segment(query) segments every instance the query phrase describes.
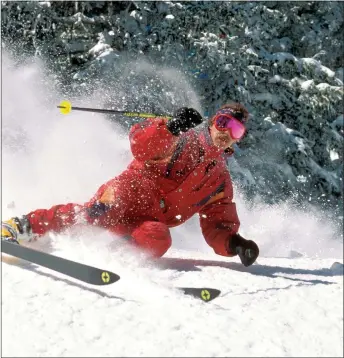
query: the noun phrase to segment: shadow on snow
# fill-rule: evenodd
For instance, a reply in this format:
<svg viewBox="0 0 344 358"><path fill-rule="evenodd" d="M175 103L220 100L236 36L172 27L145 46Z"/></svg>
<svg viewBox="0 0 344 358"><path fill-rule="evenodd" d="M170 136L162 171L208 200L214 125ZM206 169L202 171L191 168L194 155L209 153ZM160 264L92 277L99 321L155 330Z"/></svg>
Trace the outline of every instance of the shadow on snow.
<svg viewBox="0 0 344 358"><path fill-rule="evenodd" d="M52 279L55 281L61 281L67 284L96 294L101 296L105 298L121 300L122 301L128 301L121 297L117 296L111 295L101 290L95 288L89 287L87 283L78 282L73 280L55 275L54 272L50 273L41 271L39 270L39 266L29 262L21 261L17 263L5 263L8 265L19 267L26 270L34 272L39 275L45 277Z"/></svg>
<svg viewBox="0 0 344 358"><path fill-rule="evenodd" d="M304 279L293 277L282 276L285 275L310 275L324 277L342 276L344 274L334 272L327 268L317 269L312 269L294 268L279 266L272 266L256 264L249 267L246 267L238 263L221 261L211 260L190 259L174 258L161 258L159 261L159 267L163 269L170 269L180 271L202 271L202 267L218 267L232 270L244 273L248 273L253 275L274 278L282 278L306 284L327 284L325 285L333 284L333 282L317 279Z"/></svg>

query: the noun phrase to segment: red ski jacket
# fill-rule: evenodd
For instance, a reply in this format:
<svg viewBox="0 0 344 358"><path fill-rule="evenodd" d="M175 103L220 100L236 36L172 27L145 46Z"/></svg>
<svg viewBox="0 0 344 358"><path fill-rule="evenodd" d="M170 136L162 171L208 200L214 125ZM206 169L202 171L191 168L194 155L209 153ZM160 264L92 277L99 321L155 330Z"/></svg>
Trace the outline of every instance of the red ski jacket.
<svg viewBox="0 0 344 358"><path fill-rule="evenodd" d="M206 241L218 255L229 256L234 255L228 249L228 241L231 235L237 232L240 224L235 205L232 201L233 197L233 190L230 175L227 168L224 151L213 145L208 126L195 128L177 137L172 135L166 127L166 120L162 118L154 118L134 125L131 129L129 134L131 148L134 159L129 165L127 169L139 171L142 176L152 179L156 184L161 194L160 204L166 224L170 227L179 225L195 214L199 213L202 232Z"/></svg>

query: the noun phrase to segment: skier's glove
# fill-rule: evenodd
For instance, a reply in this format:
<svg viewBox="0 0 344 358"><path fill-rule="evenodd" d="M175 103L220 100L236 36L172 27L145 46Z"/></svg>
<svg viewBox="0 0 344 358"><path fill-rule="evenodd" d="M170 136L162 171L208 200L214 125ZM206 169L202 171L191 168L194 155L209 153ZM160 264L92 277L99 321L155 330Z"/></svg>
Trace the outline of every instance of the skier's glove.
<svg viewBox="0 0 344 358"><path fill-rule="evenodd" d="M202 116L195 109L186 107L182 107L174 112L173 118L168 121L166 125L168 129L173 135L178 136L181 132L185 132L192 128L193 128L202 123Z"/></svg>
<svg viewBox="0 0 344 358"><path fill-rule="evenodd" d="M245 267L252 265L256 260L259 255L259 249L257 245L254 241L244 239L239 233L232 235L229 239L229 248L230 252L238 255L242 263Z"/></svg>

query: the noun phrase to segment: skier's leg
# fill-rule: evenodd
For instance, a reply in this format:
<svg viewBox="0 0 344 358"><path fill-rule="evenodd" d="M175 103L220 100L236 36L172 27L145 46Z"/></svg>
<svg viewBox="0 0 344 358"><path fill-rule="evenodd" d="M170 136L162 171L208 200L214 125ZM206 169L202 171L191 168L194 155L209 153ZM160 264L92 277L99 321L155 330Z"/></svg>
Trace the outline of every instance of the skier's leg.
<svg viewBox="0 0 344 358"><path fill-rule="evenodd" d="M80 213L82 212L83 206L78 204L69 203L67 204L61 204L52 206L50 209L38 209L31 212L25 215L29 222L31 227L32 233L39 236L43 235L50 231L59 232L72 226L81 221L81 217Z"/></svg>
<svg viewBox="0 0 344 358"><path fill-rule="evenodd" d="M58 233L76 224L86 224L97 225L106 228L113 223L118 222L111 219L120 217L123 213L124 207L111 207L109 211L104 209L104 205L100 203L91 206L70 203L55 205L48 209L37 209L28 213L20 217L14 217L6 221L2 222L2 226L1 239L17 241L18 243L30 241L51 232ZM103 220L99 223L97 219L99 216L103 216ZM110 220L106 219L111 212Z"/></svg>
<svg viewBox="0 0 344 358"><path fill-rule="evenodd" d="M134 230L131 234L133 240L133 244L145 250L155 257L160 257L164 255L170 247L172 242L170 232L167 226L163 223L155 221L145 221Z"/></svg>
<svg viewBox="0 0 344 358"><path fill-rule="evenodd" d="M120 236L129 237L131 242L135 245L149 251L154 257L160 257L168 250L171 245L171 236L168 228L164 223L164 219L160 205L160 195L154 182L136 172L128 170L118 177L112 180L102 187L91 201L85 205L89 219L94 224L106 228Z"/></svg>
<svg viewBox="0 0 344 358"><path fill-rule="evenodd" d="M146 217L152 220L160 220L162 214L159 207L159 199L153 182L133 171L127 170L124 173L102 185L92 199L84 205L74 204L72 203L54 206L49 209L41 209L35 210L27 214L20 218L13 218L2 223L2 239L8 239L12 238L18 241L29 241L34 237L42 236L50 231L59 232L76 224L89 224L98 226L112 231L118 233L118 228L122 228L121 232L126 234L132 231L137 226L138 218Z"/></svg>
<svg viewBox="0 0 344 358"><path fill-rule="evenodd" d="M20 217L15 217L3 222L2 221L1 239L11 240L19 242L31 241L34 238L44 235L50 231L59 232L79 222L82 223L98 224L97 217L102 215L108 208L98 200L111 185L116 180L112 180L102 185L90 202L83 205L75 204L71 203L63 205L55 205L48 209L39 209L32 211L27 214ZM122 213L122 207L117 207L117 213L112 207L112 216L119 217Z"/></svg>
<svg viewBox="0 0 344 358"><path fill-rule="evenodd" d="M110 230L116 232L116 228L124 225L128 228L127 232L130 233L138 224L148 220L157 221L164 221L163 215L159 204L160 194L156 187L155 183L134 170L127 170L117 177L104 184L90 201L83 206L86 213L88 222L90 223Z"/></svg>
<svg viewBox="0 0 344 358"><path fill-rule="evenodd" d="M56 205L48 209L39 209L32 211L27 214L20 217L14 217L2 223L2 228L1 239L10 239L19 242L30 241L33 239L43 235L50 231L59 232L77 223L79 216L78 214L82 211L82 205L70 203L68 204L60 205Z"/></svg>
<svg viewBox="0 0 344 358"><path fill-rule="evenodd" d="M67 204L56 205L48 209L37 209L25 215L30 225L33 234L40 236L45 234L50 231L60 232L76 224L88 224L100 226L106 228L111 225L115 225L117 221L123 214L126 208L128 201L126 196L122 194L125 182L118 177L102 185L92 199L83 205L71 203Z"/></svg>

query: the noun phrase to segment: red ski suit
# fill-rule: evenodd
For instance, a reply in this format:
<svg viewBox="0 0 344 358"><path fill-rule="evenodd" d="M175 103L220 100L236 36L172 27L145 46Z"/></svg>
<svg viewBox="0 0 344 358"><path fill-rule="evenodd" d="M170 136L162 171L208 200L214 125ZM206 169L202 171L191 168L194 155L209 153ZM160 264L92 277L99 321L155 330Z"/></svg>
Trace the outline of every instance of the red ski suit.
<svg viewBox="0 0 344 358"><path fill-rule="evenodd" d="M30 222L33 233L39 236L51 231L59 232L75 224L82 223L96 225L128 238L135 244L150 251L156 257L162 256L171 245L170 227L178 226L195 214L199 213L201 227L204 238L217 254L225 256L234 256L229 247L230 236L237 232L240 225L235 205L232 201L233 191L230 176L226 166L224 151L214 146L207 126L190 130L177 137L170 133L165 125L166 119L155 118L133 125L129 134L131 149L134 159L123 173L102 185L91 200L82 205L72 203L54 206L48 210L44 209L35 210L27 215Z"/></svg>

